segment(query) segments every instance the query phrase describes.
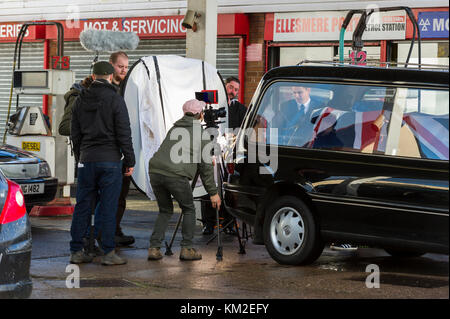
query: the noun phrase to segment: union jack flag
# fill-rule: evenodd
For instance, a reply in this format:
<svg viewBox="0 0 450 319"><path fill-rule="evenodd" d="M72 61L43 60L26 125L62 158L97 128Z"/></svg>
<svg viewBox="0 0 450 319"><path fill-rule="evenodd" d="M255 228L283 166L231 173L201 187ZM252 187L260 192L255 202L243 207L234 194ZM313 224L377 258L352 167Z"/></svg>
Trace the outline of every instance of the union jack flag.
<svg viewBox="0 0 450 319"><path fill-rule="evenodd" d="M386 116L381 110L362 112L341 111L330 107L327 107L320 111L320 115L313 114L313 118L317 115L317 119L315 123L313 137L308 146L316 149L327 145L332 142L336 145L330 145L328 146L343 147L349 147L355 149L362 150L368 146L376 142L381 142L376 137L385 136L386 127L378 123L381 116ZM384 131L380 133L380 128Z"/></svg>
<svg viewBox="0 0 450 319"><path fill-rule="evenodd" d="M405 114L403 118L403 123L409 127L417 140L423 158L447 160L449 159L449 115L432 115L416 112L411 113Z"/></svg>
<svg viewBox="0 0 450 319"><path fill-rule="evenodd" d="M390 112L379 110L375 111L361 112L342 111L327 107L313 114L316 119L312 138L308 145L309 148L348 147L358 150L362 150L374 143L378 143L374 147L375 150L385 151L385 145L387 133L387 125L383 125L384 120L390 118ZM404 114L402 125L407 125L415 137L422 158L448 160L449 158L449 115L433 115L415 112Z"/></svg>

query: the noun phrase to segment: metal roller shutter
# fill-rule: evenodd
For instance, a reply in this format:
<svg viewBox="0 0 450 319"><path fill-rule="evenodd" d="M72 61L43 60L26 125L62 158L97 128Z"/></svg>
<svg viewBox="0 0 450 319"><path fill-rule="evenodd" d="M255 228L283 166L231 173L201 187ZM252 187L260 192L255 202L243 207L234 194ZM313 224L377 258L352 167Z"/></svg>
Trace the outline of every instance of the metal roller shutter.
<svg viewBox="0 0 450 319"><path fill-rule="evenodd" d="M129 63L130 67L136 61L143 56L158 55L174 55L185 56L186 48L186 39L165 39L161 40L141 40L137 49L132 51L125 51L129 57ZM219 38L217 42L217 68L223 77L234 76L238 76L239 60L239 39L235 38L227 38L221 39ZM95 56L95 53L86 51L79 42L65 42L64 47L64 55L70 56L71 70L75 71L75 76L77 81L81 80L90 74L90 66ZM109 53L103 53L99 55L99 60L109 60Z"/></svg>
<svg viewBox="0 0 450 319"><path fill-rule="evenodd" d="M12 77L12 68L13 64L15 43L0 43L0 126L1 140L2 140L6 124L8 109ZM43 57L44 47L42 42L36 43L24 42L22 46L21 57L21 63L20 67L23 69L43 69ZM42 106L42 95L21 95L19 98L19 106ZM16 111L16 96L13 92L10 115Z"/></svg>
<svg viewBox="0 0 450 319"><path fill-rule="evenodd" d="M239 72L239 39L233 38L218 38L217 43L217 58L216 67L224 79L224 80L228 77L233 76L238 78Z"/></svg>

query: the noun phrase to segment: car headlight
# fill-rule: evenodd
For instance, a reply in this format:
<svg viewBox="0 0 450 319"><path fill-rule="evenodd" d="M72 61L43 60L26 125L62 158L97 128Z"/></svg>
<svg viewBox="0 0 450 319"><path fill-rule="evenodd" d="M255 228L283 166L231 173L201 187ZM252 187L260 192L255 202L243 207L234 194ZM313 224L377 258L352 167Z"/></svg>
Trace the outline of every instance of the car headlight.
<svg viewBox="0 0 450 319"><path fill-rule="evenodd" d="M0 168L5 176L10 179L23 179L32 177L34 177L29 175L37 175L36 174L36 169L33 170L31 165L27 167L31 167L31 169L27 170L26 169L24 165L25 164L3 164L5 165L0 165ZM34 170L34 174L33 173Z"/></svg>
<svg viewBox="0 0 450 319"><path fill-rule="evenodd" d="M47 162L42 162L40 163L39 164L39 177L51 177L51 172L50 167Z"/></svg>

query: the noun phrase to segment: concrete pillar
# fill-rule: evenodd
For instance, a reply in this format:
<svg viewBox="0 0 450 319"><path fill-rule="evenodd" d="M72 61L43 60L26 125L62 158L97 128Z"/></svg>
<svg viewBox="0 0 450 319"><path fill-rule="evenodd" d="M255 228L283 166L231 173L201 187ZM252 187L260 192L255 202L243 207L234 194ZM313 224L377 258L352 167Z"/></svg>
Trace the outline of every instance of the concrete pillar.
<svg viewBox="0 0 450 319"><path fill-rule="evenodd" d="M195 33L192 29L188 29L186 33L186 57L203 60L215 67L216 65L217 37L217 0L188 0L187 9L196 12L201 15L197 20L197 29Z"/></svg>
<svg viewBox="0 0 450 319"><path fill-rule="evenodd" d="M187 9L196 12L201 15L196 21L197 27L196 33L191 29L187 29L186 36L186 57L202 60L216 67L217 35L217 0L188 0ZM197 225L201 225L203 224L197 220L201 218L201 204L199 201L195 201Z"/></svg>

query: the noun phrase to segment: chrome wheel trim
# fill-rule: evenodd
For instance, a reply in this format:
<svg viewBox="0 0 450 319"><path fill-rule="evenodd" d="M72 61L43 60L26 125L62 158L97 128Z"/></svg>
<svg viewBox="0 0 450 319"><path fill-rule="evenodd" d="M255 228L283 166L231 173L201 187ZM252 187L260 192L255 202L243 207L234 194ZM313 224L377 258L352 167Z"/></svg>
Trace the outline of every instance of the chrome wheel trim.
<svg viewBox="0 0 450 319"><path fill-rule="evenodd" d="M270 236L272 244L277 252L283 255L291 255L297 252L301 247L304 241L305 235L305 229L304 222L299 212L295 209L291 207L283 207L276 212L273 217L270 226Z"/></svg>

